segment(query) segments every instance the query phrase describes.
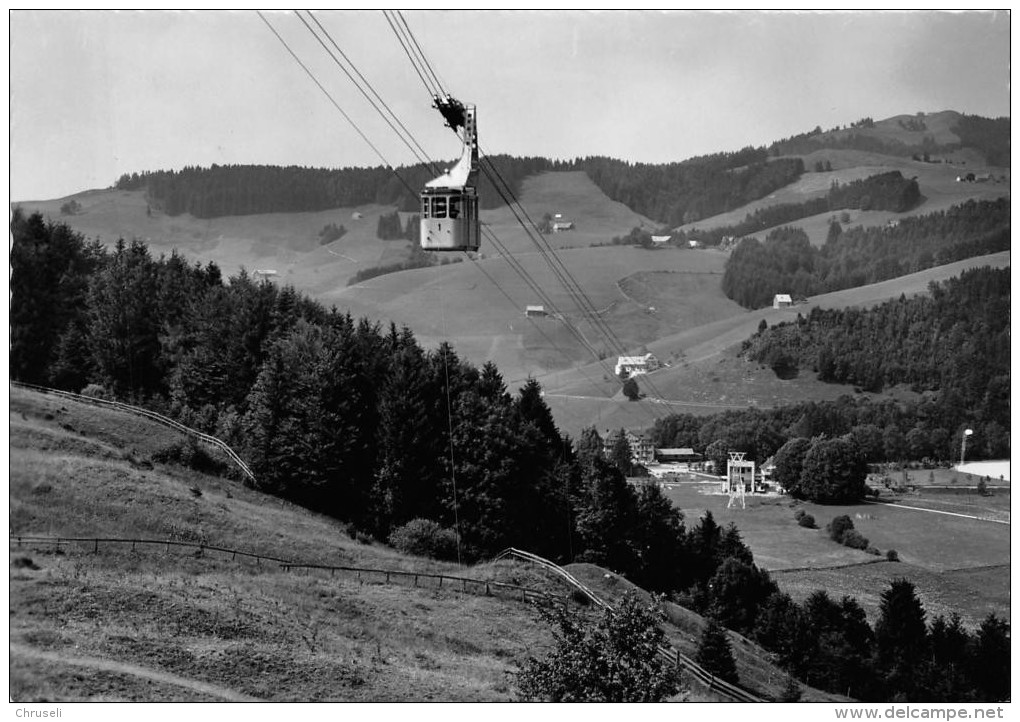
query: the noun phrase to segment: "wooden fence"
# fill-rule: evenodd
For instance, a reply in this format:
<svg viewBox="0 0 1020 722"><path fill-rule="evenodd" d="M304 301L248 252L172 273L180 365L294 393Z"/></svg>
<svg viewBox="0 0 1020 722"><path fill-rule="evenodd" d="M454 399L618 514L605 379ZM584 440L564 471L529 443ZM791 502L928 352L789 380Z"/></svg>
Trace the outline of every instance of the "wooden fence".
<svg viewBox="0 0 1020 722"><path fill-rule="evenodd" d="M219 449L252 481L256 479L254 474L241 457L224 442L217 438L186 426L170 418L143 408L113 401L91 397L60 390L14 381L10 381L13 386L71 399L80 402L116 409L144 417L180 432Z"/></svg>
<svg viewBox="0 0 1020 722"><path fill-rule="evenodd" d="M400 580L417 587L433 586L438 589L446 588L484 596L498 596L529 603L568 606L569 596L552 594L539 589L495 581L443 574L367 567L307 564L258 553L221 547L204 543L153 539L106 537L73 537L11 534L10 543L19 549L29 546L51 546L57 550L75 545L99 554L101 546L119 545L135 551L139 548L163 548L168 554L172 548L192 549L201 555L212 552L230 556L231 561L250 558L260 567L265 563L270 563L285 572L301 571L327 573L333 578L339 573L356 578L360 583L373 582L391 584Z"/></svg>
<svg viewBox="0 0 1020 722"><path fill-rule="evenodd" d="M765 700L741 688L713 675L684 654L670 645L661 645L658 650L660 657L678 666L707 687L709 691L714 691L734 701L743 702L764 702ZM495 559L515 558L540 566L556 574L598 606L612 612L613 608L567 571L553 562L528 552L512 548L508 548L499 554Z"/></svg>

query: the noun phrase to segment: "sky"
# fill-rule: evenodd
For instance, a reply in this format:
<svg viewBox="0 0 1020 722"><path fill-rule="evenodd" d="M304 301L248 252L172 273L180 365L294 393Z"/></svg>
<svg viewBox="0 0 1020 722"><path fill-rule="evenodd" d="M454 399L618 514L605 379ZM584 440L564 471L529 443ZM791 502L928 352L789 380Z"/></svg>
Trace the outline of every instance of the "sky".
<svg viewBox="0 0 1020 722"><path fill-rule="evenodd" d="M565 159L600 154L638 162L668 162L772 141L812 129L847 124L861 118L953 110L992 117L1009 115L1010 16L1004 11L937 12L595 11L404 11L404 17L447 91L476 106L482 152ZM413 155L359 93L292 12L265 12L267 19L376 149L372 149L309 77L254 11L14 11L10 12L10 196L13 201L50 199L112 184L124 173L218 164L278 164L323 167L403 165L415 162ZM432 158L455 158L460 151L381 11L322 11L314 11L322 25Z"/></svg>

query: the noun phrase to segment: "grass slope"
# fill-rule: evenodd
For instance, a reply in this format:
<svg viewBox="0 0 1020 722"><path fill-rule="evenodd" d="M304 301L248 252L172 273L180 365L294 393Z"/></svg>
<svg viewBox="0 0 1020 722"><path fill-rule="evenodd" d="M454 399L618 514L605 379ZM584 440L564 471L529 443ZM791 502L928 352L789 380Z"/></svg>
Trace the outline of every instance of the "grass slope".
<svg viewBox="0 0 1020 722"><path fill-rule="evenodd" d="M925 163L911 159L853 150L825 149L803 156L806 169L813 168L816 161L831 162L833 171L807 172L797 181L763 198L731 211L678 227L683 230L708 229L742 222L747 214L775 205L799 203L825 196L833 182L845 185L853 181L897 169L907 178L917 178L923 201L916 207L904 213L877 211L847 210L851 220L843 226L879 226L897 218L916 216L941 211L970 200L991 200L1010 195L1010 169L988 166L974 157L963 165ZM815 246L822 246L827 236L829 219L841 215L841 211L812 216L783 225L802 228ZM968 172L993 174L996 179L1005 176L1007 180L982 183L959 183L955 177ZM753 234L763 240L770 229Z"/></svg>
<svg viewBox="0 0 1020 722"><path fill-rule="evenodd" d="M20 702L93 700L198 701L250 699L278 701L500 701L515 699L511 675L527 657L552 647L551 632L532 606L503 597L465 594L459 589L378 584L372 579L310 571L285 572L268 562L257 564L217 552L105 545L97 555L88 544L55 551L11 544L10 587L11 698ZM353 541L343 524L254 492L234 482L148 462L150 453L180 440L176 432L128 414L12 388L10 418L11 438L10 533L153 538L193 541L314 563L437 572L539 587L561 595L568 591L560 582L534 568L503 561L466 568L402 555L384 546ZM784 678L760 649L746 643L739 659L742 673L762 695L779 696ZM687 612L673 610L688 627L701 619ZM692 699L712 699L695 689Z"/></svg>

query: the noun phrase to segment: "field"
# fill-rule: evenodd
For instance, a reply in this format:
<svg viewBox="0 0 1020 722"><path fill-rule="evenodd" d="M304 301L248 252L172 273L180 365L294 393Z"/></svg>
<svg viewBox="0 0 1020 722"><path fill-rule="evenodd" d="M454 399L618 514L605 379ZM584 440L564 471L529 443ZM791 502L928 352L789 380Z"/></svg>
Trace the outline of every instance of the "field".
<svg viewBox="0 0 1020 722"><path fill-rule="evenodd" d="M12 539L10 550L10 697L17 701L508 701L516 698L512 675L527 657L551 648L552 634L535 607L506 594L481 595L410 579L384 585L382 575L293 570L217 551L157 546L71 544L60 549ZM224 479L150 461L152 453L181 440L177 432L127 414L14 388L11 392L10 531L15 534L143 538L199 543L311 563L448 575L528 586L563 596L569 591L558 580L535 568L504 561L465 567L403 555L384 545L352 539L345 525ZM733 637L741 677L750 689L772 698L780 693L785 677L754 644ZM697 615L671 606L667 635L681 649L691 654L704 621ZM628 585L599 567L572 564L571 569L611 599ZM714 702L714 695L694 687L677 698ZM831 695L805 688L805 700L833 699Z"/></svg>
<svg viewBox="0 0 1020 722"><path fill-rule="evenodd" d="M746 508L727 508L729 500L714 483L681 483L666 486L667 495L684 513L687 526L693 526L708 509L721 525L735 523L760 566L769 570L781 588L800 600L819 588L838 598L847 594L857 598L873 622L877 618L880 596L891 580L904 577L913 581L930 616L957 611L968 626L976 626L989 612L1010 619L1009 567L1010 561L1009 493L998 491L985 498L972 491L957 491L947 499L947 492L923 490L900 497L883 492L883 498L901 504L982 517L974 519L902 508L890 504L818 505L776 496L746 496ZM829 539L823 528L834 516L849 514L856 527L883 555L876 556L839 545ZM819 529L806 529L795 522L794 511L800 509L814 517ZM884 553L893 548L901 561L885 562Z"/></svg>

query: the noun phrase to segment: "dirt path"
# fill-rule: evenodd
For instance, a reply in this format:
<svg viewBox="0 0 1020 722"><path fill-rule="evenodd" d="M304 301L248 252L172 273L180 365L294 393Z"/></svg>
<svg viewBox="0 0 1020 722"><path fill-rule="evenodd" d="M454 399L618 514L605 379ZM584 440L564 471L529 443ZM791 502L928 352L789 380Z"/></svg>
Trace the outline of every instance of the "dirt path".
<svg viewBox="0 0 1020 722"><path fill-rule="evenodd" d="M110 672L129 675L158 682L177 686L232 702L258 702L259 700L225 688L132 664L99 658L74 656L56 652L40 650L12 642L9 647L12 656L29 657L46 661L72 665Z"/></svg>

